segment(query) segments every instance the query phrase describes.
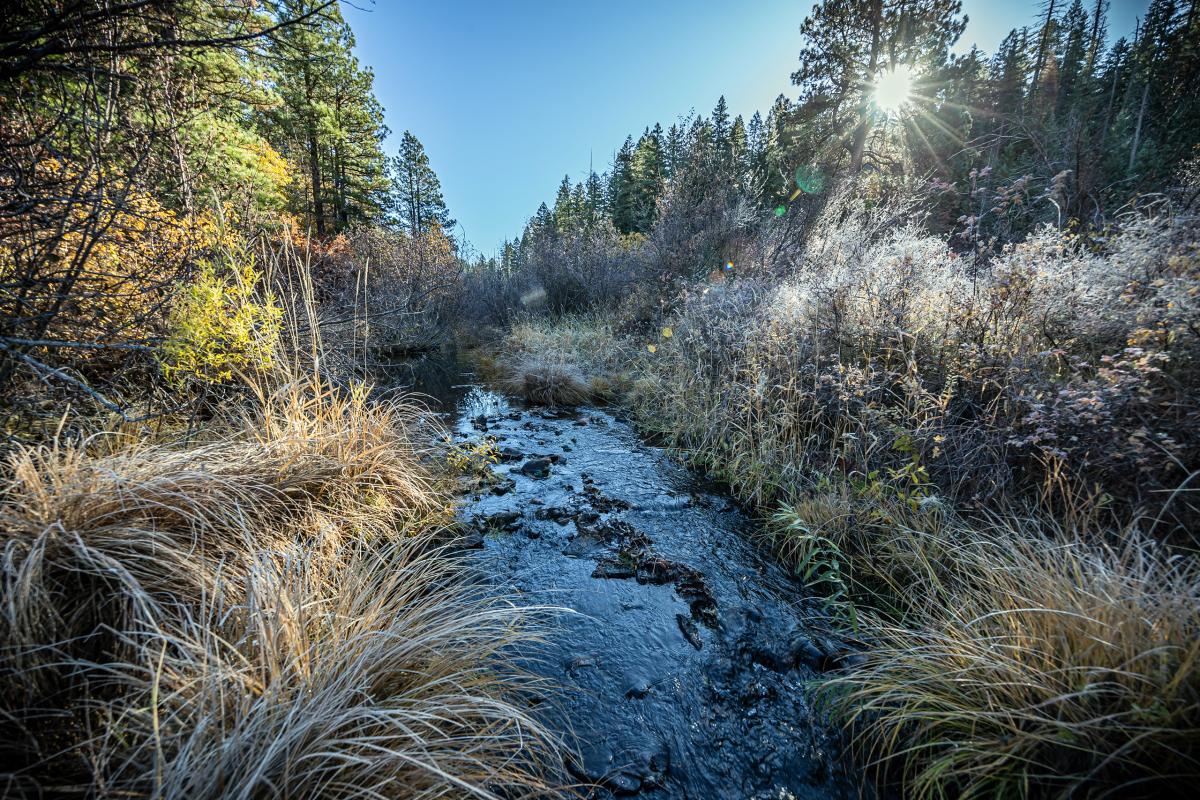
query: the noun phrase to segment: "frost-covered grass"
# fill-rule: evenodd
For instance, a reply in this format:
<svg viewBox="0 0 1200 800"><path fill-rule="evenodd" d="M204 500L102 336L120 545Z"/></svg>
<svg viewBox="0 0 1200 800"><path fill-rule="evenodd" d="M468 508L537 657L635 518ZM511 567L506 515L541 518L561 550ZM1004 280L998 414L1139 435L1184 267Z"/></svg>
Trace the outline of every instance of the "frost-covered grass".
<svg viewBox="0 0 1200 800"><path fill-rule="evenodd" d="M1200 511L1194 498L1200 455L1200 226L1162 206L1127 215L1102 234L1085 238L1047 228L984 259L963 254L919 226L911 199L868 203L849 191L831 201L783 268L754 261L770 244L748 244L736 277L694 284L651 327L569 319L518 326L505 344L508 351L537 351L612 382L642 428L775 518L766 530L772 545L872 643L865 663L831 684L869 759L904 780L912 796L1143 795L1175 791L1200 775L1200 574L1193 554Z"/></svg>

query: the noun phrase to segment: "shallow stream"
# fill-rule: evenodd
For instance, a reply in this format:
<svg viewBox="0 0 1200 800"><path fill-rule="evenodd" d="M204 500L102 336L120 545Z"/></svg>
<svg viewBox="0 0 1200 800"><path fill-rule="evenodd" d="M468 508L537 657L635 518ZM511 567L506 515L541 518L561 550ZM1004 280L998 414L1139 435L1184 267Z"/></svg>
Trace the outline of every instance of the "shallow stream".
<svg viewBox="0 0 1200 800"><path fill-rule="evenodd" d="M458 442L476 444L490 437L501 458L465 498L459 513L471 532L467 541L482 578L521 603L562 607L531 667L560 689L545 713L549 723L570 734L581 756L570 779L593 786L589 797L701 798L859 798L863 780L845 769L840 735L811 705L811 684L847 654L845 648L819 624L819 604L753 544L754 523L725 496L654 447L641 442L629 424L610 411L594 408L559 411L525 408L479 386L462 366L449 366L452 376L415 384L443 405L447 425Z"/></svg>

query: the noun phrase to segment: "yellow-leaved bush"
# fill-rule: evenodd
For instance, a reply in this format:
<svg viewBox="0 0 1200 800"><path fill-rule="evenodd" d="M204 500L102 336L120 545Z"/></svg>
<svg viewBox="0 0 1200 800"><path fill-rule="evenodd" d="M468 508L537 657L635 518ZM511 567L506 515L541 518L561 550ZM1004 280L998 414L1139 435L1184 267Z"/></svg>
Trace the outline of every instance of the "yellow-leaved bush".
<svg viewBox="0 0 1200 800"><path fill-rule="evenodd" d="M193 380L205 383L218 383L231 379L235 372L266 369L272 366L281 330L283 311L273 294L261 286L262 278L251 255L243 253L236 254L231 250L222 262L202 262L195 277L181 287L168 320L169 336L162 349L162 367L168 379L178 384Z"/></svg>

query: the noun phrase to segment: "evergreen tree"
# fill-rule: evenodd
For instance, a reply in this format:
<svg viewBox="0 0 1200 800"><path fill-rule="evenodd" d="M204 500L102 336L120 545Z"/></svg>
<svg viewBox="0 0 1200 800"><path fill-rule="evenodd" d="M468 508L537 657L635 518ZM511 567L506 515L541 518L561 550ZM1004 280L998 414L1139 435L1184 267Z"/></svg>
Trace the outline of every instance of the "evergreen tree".
<svg viewBox="0 0 1200 800"><path fill-rule="evenodd" d="M801 103L810 130L807 137L816 157L839 158L834 148L848 147L852 172L862 168L865 144L874 122L870 91L881 71L904 66L928 82L936 82L949 57L949 50L965 28L959 0L870 0L848 3L837 0L822 0L804 21L801 30L805 45L800 55L800 66L791 78L801 90Z"/></svg>
<svg viewBox="0 0 1200 800"><path fill-rule="evenodd" d="M665 135L663 150L665 176L669 178L674 177L684 164L686 148L684 130L680 124L672 124Z"/></svg>
<svg viewBox="0 0 1200 800"><path fill-rule="evenodd" d="M619 232L627 234L636 231L638 222L635 195L636 190L633 169L634 146L632 138L628 136L615 158L611 178L609 182L609 203L613 224Z"/></svg>
<svg viewBox="0 0 1200 800"><path fill-rule="evenodd" d="M386 132L382 122L382 110L372 93L373 75L361 68L352 54L353 36L336 3L328 6L318 0L274 0L275 16L305 19L303 23L282 29L273 41L271 56L275 67L274 83L281 102L268 118L268 129L280 132L279 150L288 160L302 168L301 197L295 198L295 207L307 217L319 237L336 231L355 219L377 219L382 217L386 166L381 144Z"/></svg>
<svg viewBox="0 0 1200 800"><path fill-rule="evenodd" d="M410 131L404 131L399 153L392 161L393 188L395 195L395 205L401 227L412 237L426 232L434 224L446 232L456 224L450 216L441 193L440 182L431 166L422 144Z"/></svg>
<svg viewBox="0 0 1200 800"><path fill-rule="evenodd" d="M630 230L643 233L647 232L651 229L656 217L657 202L663 190L664 172L663 159L660 138L654 131L647 131L639 140L632 157L631 166L632 180Z"/></svg>
<svg viewBox="0 0 1200 800"><path fill-rule="evenodd" d="M727 104L725 97L721 95L711 115L712 134L713 144L717 151L723 157L728 150L730 143L731 126Z"/></svg>

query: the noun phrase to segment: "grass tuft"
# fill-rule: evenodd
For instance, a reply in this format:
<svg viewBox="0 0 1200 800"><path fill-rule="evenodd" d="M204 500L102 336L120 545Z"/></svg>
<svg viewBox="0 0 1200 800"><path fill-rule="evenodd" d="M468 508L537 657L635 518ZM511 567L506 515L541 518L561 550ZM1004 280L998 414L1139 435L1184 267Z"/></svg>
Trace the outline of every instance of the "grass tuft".
<svg viewBox="0 0 1200 800"><path fill-rule="evenodd" d="M438 544L449 501L423 463L424 445L406 428L410 409L401 403L367 403L364 392L335 390L319 381L293 377L256 390L257 403L231 416L202 442L135 444L111 453L84 443L19 449L8 462L0 509L5 534L0 569L0 694L3 779L18 790L103 796L232 797L362 797L509 796L543 791L556 741L527 714L524 698L537 687L505 664L524 639L521 612L465 587L459 564Z"/></svg>

